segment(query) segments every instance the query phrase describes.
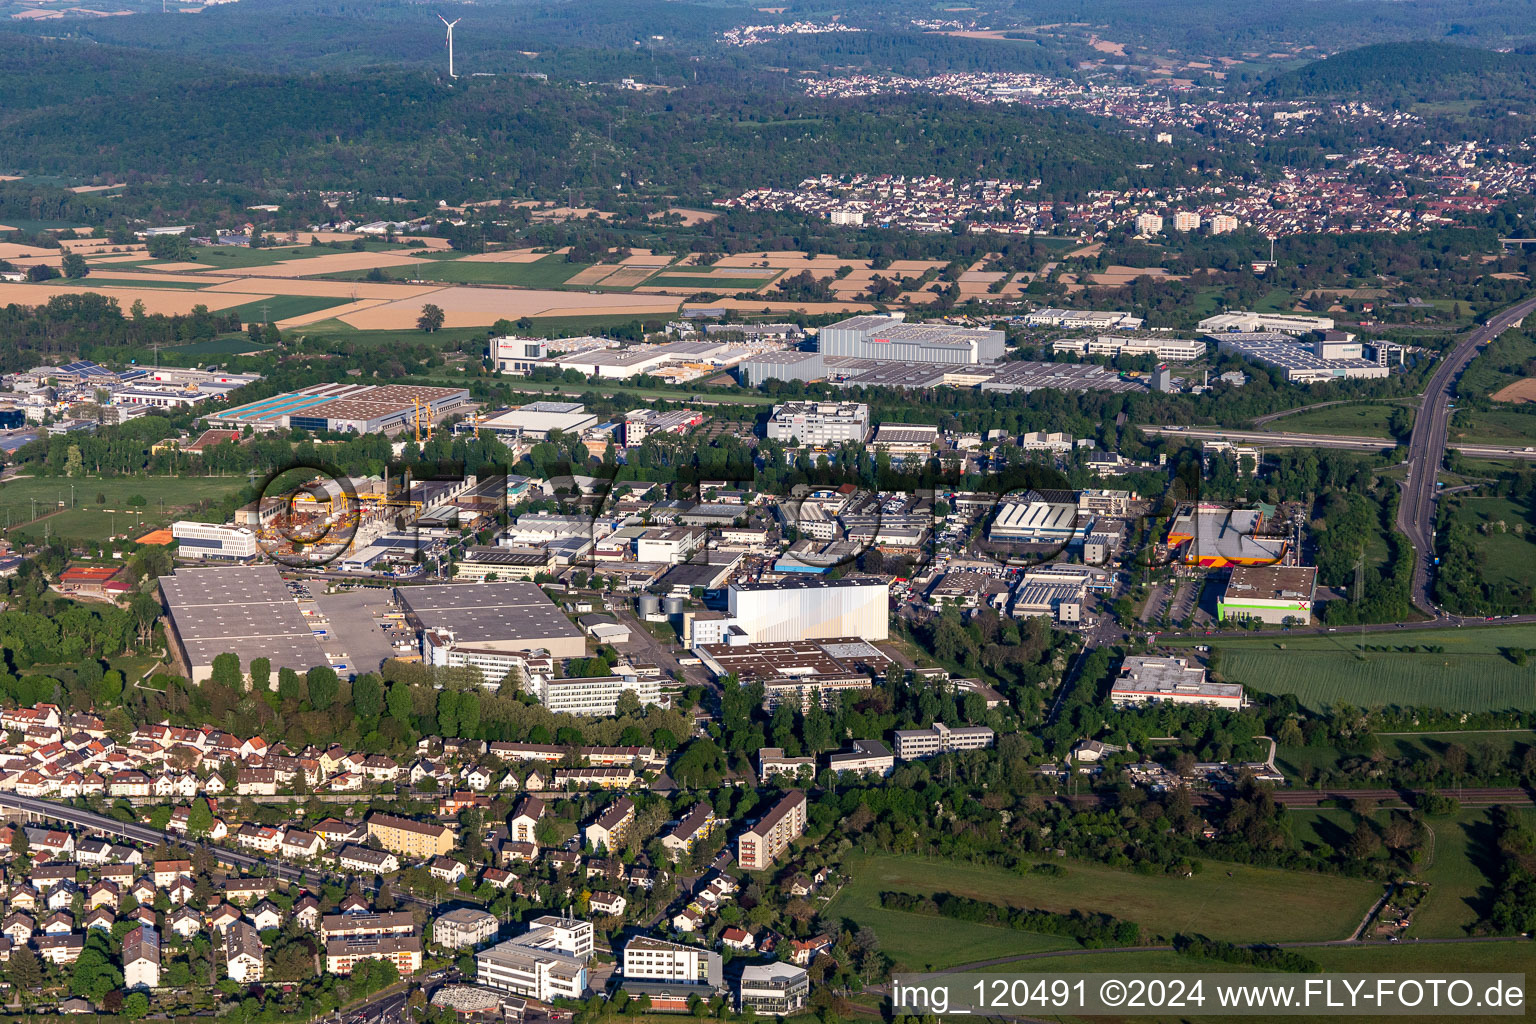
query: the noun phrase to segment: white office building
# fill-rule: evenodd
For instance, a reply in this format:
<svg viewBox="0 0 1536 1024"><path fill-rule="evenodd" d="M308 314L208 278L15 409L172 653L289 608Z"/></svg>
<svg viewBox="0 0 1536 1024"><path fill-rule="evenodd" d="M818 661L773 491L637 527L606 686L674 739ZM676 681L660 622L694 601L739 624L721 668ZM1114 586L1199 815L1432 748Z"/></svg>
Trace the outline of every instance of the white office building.
<svg viewBox="0 0 1536 1024"><path fill-rule="evenodd" d="M1094 338L1078 337L1059 338L1052 341L1051 348L1054 353L1070 353L1080 357L1091 356L1125 357L1148 356L1167 362L1182 362L1193 361L1204 357L1208 349L1207 343L1199 340L1167 338L1143 338L1101 335Z"/></svg>
<svg viewBox="0 0 1536 1024"><path fill-rule="evenodd" d="M1334 329L1335 325L1333 318L1279 313L1260 313L1244 311L1229 311L1205 318L1197 324L1197 330L1202 333L1255 332L1274 332L1297 335Z"/></svg>
<svg viewBox="0 0 1536 1024"><path fill-rule="evenodd" d="M1111 700L1117 706L1141 704L1160 701L1185 704L1207 704L1238 711L1243 705L1243 687L1239 684L1208 682L1204 668L1190 665L1186 658L1127 656L1111 689Z"/></svg>
<svg viewBox="0 0 1536 1024"><path fill-rule="evenodd" d="M888 639L889 591L886 581L861 577L846 577L838 579L790 579L775 583L733 583L728 590L729 616L754 643L857 636L871 642Z"/></svg>
<svg viewBox="0 0 1536 1024"><path fill-rule="evenodd" d="M775 406L766 428L768 438L785 442L796 440L803 445L831 446L847 442L862 442L869 434L869 407L865 403L794 402Z"/></svg>
<svg viewBox="0 0 1536 1024"><path fill-rule="evenodd" d="M722 958L720 953L702 947L679 944L645 936L639 936L629 940L623 948L622 975L627 979L675 982L719 988L722 984Z"/></svg>
<svg viewBox="0 0 1536 1024"><path fill-rule="evenodd" d="M544 675L533 675L529 689L549 710L560 713L590 716L611 716L615 714L619 697L626 690L634 693L642 706L659 705L661 700L659 679L630 675L556 678Z"/></svg>
<svg viewBox="0 0 1536 1024"><path fill-rule="evenodd" d="M552 916L534 919L525 933L476 954L477 982L484 986L545 1002L558 998L580 999L587 988L587 963L593 953L593 928L589 922Z"/></svg>
<svg viewBox="0 0 1536 1024"><path fill-rule="evenodd" d="M172 535L178 543L177 556L184 558L244 560L256 557L258 550L256 534L248 528L186 521L178 521L172 524Z"/></svg>

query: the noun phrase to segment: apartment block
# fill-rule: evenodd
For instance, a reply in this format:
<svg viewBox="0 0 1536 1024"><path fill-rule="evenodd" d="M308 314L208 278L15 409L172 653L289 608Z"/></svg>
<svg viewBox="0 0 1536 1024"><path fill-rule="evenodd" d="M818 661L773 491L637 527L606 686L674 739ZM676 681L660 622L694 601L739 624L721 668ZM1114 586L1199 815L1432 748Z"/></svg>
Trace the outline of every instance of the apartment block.
<svg viewBox="0 0 1536 1024"><path fill-rule="evenodd" d="M806 826L806 798L803 791L796 790L781 799L757 824L751 827L738 838L737 862L746 870L765 870L789 847L791 842L803 834Z"/></svg>
<svg viewBox="0 0 1536 1024"><path fill-rule="evenodd" d="M375 813L367 819L369 837L376 838L385 849L416 859L445 855L453 849L456 839L454 830L446 826L430 824L390 815Z"/></svg>

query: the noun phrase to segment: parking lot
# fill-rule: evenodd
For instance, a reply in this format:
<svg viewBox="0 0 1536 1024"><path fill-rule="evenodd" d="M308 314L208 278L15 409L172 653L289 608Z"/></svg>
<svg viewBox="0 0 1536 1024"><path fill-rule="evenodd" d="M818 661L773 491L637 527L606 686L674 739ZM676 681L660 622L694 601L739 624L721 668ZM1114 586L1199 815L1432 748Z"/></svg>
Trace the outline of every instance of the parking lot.
<svg viewBox="0 0 1536 1024"><path fill-rule="evenodd" d="M315 604L328 621L330 636L321 640L329 652L345 652L350 670L358 673L378 671L384 660L396 656L392 638L383 617L389 610L390 591L386 589L361 587L333 594L315 593ZM407 636L402 631L398 636Z"/></svg>

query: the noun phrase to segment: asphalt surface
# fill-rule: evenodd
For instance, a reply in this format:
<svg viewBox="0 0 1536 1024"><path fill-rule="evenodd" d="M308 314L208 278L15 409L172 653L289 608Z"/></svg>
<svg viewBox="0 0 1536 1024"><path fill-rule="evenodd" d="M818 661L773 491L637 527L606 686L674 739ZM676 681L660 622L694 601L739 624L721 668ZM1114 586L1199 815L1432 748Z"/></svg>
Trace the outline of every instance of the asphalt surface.
<svg viewBox="0 0 1536 1024"><path fill-rule="evenodd" d="M389 606L391 591L372 588L359 588L326 595L318 582L310 588L316 605L329 622L334 638L331 645L342 649L349 659L349 663L359 672L378 672L384 661L398 655L378 619Z"/></svg>
<svg viewBox="0 0 1536 1024"><path fill-rule="evenodd" d="M220 862L246 868L263 867L271 877L317 886L329 881L347 885L354 885L369 891L377 891L377 886L360 878L298 867L276 860L154 829L48 800L20 796L14 793L0 793L0 808L25 811L77 826L98 830L147 844L197 847L210 851ZM397 900L431 906L431 901L397 890L395 894Z"/></svg>
<svg viewBox="0 0 1536 1024"><path fill-rule="evenodd" d="M1423 612L1440 616L1432 600L1431 587L1434 541L1436 479L1444 458L1450 412L1447 406L1463 371L1483 345L1536 310L1536 298L1529 298L1503 311L1469 334L1443 359L1427 385L1410 439L1408 460L1409 474L1404 484L1398 515L1398 527L1409 537L1417 555L1412 587L1412 600Z"/></svg>
<svg viewBox="0 0 1536 1024"><path fill-rule="evenodd" d="M1232 430L1217 427L1177 426L1147 426L1139 429L1148 434L1206 440L1225 440L1234 442L1262 444L1271 447L1298 447L1376 452L1391 451L1399 442L1390 438L1376 438L1348 435L1324 435L1268 431ZM1536 462L1536 451L1522 445L1492 445L1459 443L1452 446L1468 457L1489 458L1512 458ZM1442 431L1442 454L1445 445Z"/></svg>

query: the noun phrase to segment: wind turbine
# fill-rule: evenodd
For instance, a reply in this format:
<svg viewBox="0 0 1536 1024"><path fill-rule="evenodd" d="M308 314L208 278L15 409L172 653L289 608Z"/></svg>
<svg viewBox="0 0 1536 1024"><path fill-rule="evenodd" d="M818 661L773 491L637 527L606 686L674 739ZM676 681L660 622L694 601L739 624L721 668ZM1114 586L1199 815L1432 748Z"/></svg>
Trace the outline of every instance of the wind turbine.
<svg viewBox="0 0 1536 1024"><path fill-rule="evenodd" d="M456 78L454 67L453 38L453 28L461 19L456 19L451 22L439 15L440 20L446 26L447 32L447 42L449 65L449 76L451 80Z"/></svg>

